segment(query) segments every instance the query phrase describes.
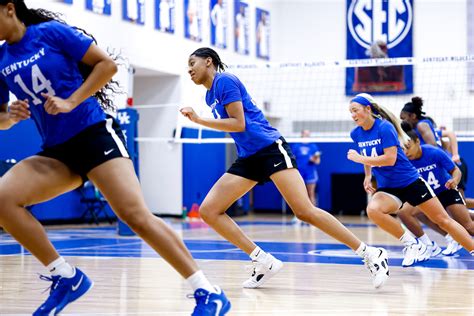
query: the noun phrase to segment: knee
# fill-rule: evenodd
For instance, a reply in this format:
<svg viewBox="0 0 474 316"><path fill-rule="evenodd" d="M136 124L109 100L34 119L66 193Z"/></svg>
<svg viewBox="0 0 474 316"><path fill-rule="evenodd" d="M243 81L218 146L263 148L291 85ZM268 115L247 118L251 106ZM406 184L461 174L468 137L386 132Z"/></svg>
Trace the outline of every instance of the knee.
<svg viewBox="0 0 474 316"><path fill-rule="evenodd" d="M371 204L369 204L366 209L367 215L370 218L368 219L374 220L372 219L379 217L381 213L379 209L375 206Z"/></svg>
<svg viewBox="0 0 474 316"><path fill-rule="evenodd" d="M451 223L455 221L452 219L446 214L446 216L441 216L435 217L432 221L442 229L445 231L449 231L450 224L453 224Z"/></svg>
<svg viewBox="0 0 474 316"><path fill-rule="evenodd" d="M299 206L292 208L292 209L296 217L300 220L304 222L310 222L310 217L312 216L316 216L318 215L317 212L315 214L313 207L304 207Z"/></svg>
<svg viewBox="0 0 474 316"><path fill-rule="evenodd" d="M130 209L126 211L118 212L120 219L126 223L135 233L140 234L141 231L145 231L148 225L152 222L149 218L154 215L147 210L137 209Z"/></svg>
<svg viewBox="0 0 474 316"><path fill-rule="evenodd" d="M210 225L212 225L215 221L217 218L219 214L224 213L222 212L216 212L214 207L211 206L206 204L202 204L199 209L199 213L203 221Z"/></svg>

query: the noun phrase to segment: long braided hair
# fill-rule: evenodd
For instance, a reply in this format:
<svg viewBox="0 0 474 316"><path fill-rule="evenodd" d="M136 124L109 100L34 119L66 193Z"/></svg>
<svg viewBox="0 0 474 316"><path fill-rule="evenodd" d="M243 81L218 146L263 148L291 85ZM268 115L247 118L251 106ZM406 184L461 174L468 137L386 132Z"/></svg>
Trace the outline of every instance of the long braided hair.
<svg viewBox="0 0 474 316"><path fill-rule="evenodd" d="M0 5L6 5L9 3L14 3L17 18L27 27L31 25L34 25L53 20L65 24L67 24L61 17L59 13L52 12L41 8L36 9L28 8L23 0L0 0ZM118 82L114 80L110 80L106 85L99 90L93 95L99 102L103 110L116 112L116 108L109 94L122 93ZM92 71L92 67L79 61L78 67L84 81L89 76ZM75 28L91 38L97 45L97 40L90 34L83 29L73 26ZM109 53L114 61L120 59L119 55Z"/></svg>

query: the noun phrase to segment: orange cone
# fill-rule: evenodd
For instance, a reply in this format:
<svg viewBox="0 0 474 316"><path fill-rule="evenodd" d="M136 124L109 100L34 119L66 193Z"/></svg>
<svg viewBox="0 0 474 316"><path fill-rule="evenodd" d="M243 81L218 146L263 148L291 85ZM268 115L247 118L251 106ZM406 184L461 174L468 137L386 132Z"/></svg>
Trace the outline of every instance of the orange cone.
<svg viewBox="0 0 474 316"><path fill-rule="evenodd" d="M191 208L189 212L188 213L188 217L191 218L200 218L199 209L199 205L197 203L193 203Z"/></svg>

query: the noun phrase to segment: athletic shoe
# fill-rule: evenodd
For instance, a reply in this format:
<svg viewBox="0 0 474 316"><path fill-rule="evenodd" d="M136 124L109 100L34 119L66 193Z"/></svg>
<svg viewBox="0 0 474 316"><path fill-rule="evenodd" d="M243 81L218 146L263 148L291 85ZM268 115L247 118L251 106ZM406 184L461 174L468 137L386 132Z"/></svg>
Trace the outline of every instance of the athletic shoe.
<svg viewBox="0 0 474 316"><path fill-rule="evenodd" d="M431 252L430 257L435 257L439 255L442 251L442 249L438 246L436 242L432 241L432 243L431 245L427 245L428 251L430 254Z"/></svg>
<svg viewBox="0 0 474 316"><path fill-rule="evenodd" d="M277 273L283 267L283 263L279 260L272 256L271 254L267 253L265 258L261 261L252 261L253 265L252 273L251 277L244 282L243 285L244 288L256 288L262 285L269 279Z"/></svg>
<svg viewBox="0 0 474 316"><path fill-rule="evenodd" d="M373 280L373 285L376 289L380 287L385 283L389 276L388 256L386 250L382 248L369 247L366 252L363 261L365 265L370 272Z"/></svg>
<svg viewBox="0 0 474 316"><path fill-rule="evenodd" d="M446 256L451 256L458 252L458 251L462 249L462 246L456 241L448 234L445 237L448 243L447 247L446 249L442 251L442 254Z"/></svg>
<svg viewBox="0 0 474 316"><path fill-rule="evenodd" d="M415 263L424 261L428 259L430 254L430 253L427 248L427 246L422 243L418 241L416 241L418 242L410 245L406 245L404 249L403 250L404 254L404 258L402 262L402 266L404 267L408 267L414 265Z"/></svg>
<svg viewBox="0 0 474 316"><path fill-rule="evenodd" d="M194 293L194 297L196 301L196 306L191 316L222 316L226 314L230 310L231 306L230 302L225 295L225 293L217 286L215 286L216 292L210 292L204 289L197 289Z"/></svg>
<svg viewBox="0 0 474 316"><path fill-rule="evenodd" d="M33 313L33 316L57 315L70 303L76 300L82 296L93 287L93 283L82 271L75 267L75 272L74 276L70 278L67 278L59 276L54 276L48 277L41 274L40 279L52 282L48 299Z"/></svg>

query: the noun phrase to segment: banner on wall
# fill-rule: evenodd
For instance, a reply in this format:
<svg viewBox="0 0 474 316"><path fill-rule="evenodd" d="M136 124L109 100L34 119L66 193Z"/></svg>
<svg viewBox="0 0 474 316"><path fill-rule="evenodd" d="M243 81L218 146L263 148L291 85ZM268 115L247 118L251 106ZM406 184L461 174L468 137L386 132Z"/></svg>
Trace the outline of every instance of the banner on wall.
<svg viewBox="0 0 474 316"><path fill-rule="evenodd" d="M95 13L105 15L111 15L111 0L86 0L86 9ZM72 4L72 0L70 0L71 2Z"/></svg>
<svg viewBox="0 0 474 316"><path fill-rule="evenodd" d="M175 33L175 0L156 0L155 5L155 28L163 32L171 33Z"/></svg>
<svg viewBox="0 0 474 316"><path fill-rule="evenodd" d="M184 22L185 38L195 41L200 42L202 41L202 23L203 9L202 0L184 0Z"/></svg>
<svg viewBox="0 0 474 316"><path fill-rule="evenodd" d="M412 33L413 19L413 0L346 0L347 16L347 59L387 58L406 57L413 57ZM363 92L375 94L404 94L413 93L413 66L395 65L397 66L383 66L347 68L346 73L346 95L352 95Z"/></svg>
<svg viewBox="0 0 474 316"><path fill-rule="evenodd" d="M468 0L467 9L467 25L468 31L467 29L468 41L468 55L474 55L474 4L474 0ZM474 63L470 62L469 64L468 62L468 82L470 91L474 91Z"/></svg>
<svg viewBox="0 0 474 316"><path fill-rule="evenodd" d="M123 20L129 21L138 24L143 25L145 22L145 0L122 0L122 5L123 7L122 12L122 16Z"/></svg>
<svg viewBox="0 0 474 316"><path fill-rule="evenodd" d="M228 0L210 0L210 25L211 45L220 48L227 48L227 32L228 18L227 13L228 3L227 5Z"/></svg>
<svg viewBox="0 0 474 316"><path fill-rule="evenodd" d="M249 55L249 5L246 3L239 0L234 0L234 13L235 11L234 22L235 27L234 34L235 34L234 41L235 52L244 55Z"/></svg>
<svg viewBox="0 0 474 316"><path fill-rule="evenodd" d="M270 13L267 11L256 7L256 54L257 58L268 60L270 59L270 51L269 53L270 45Z"/></svg>

